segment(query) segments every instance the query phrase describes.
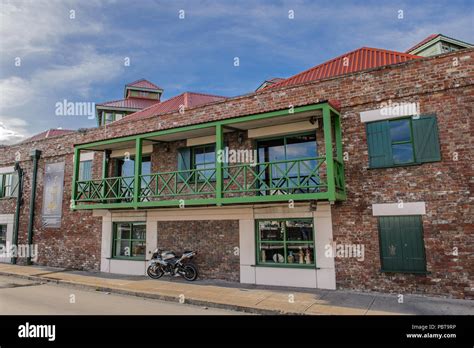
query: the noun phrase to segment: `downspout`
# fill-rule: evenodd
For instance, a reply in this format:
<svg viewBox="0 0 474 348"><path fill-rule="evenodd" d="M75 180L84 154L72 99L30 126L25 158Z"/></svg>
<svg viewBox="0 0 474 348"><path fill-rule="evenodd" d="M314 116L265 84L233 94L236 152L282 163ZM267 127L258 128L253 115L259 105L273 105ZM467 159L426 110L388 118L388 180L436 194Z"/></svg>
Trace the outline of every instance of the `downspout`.
<svg viewBox="0 0 474 348"><path fill-rule="evenodd" d="M30 155L33 160L32 176L31 189L29 213L28 232L28 242L29 247L31 247L33 240L34 213L36 196L37 171L38 169L38 161L41 155L41 151L36 149L31 151ZM31 259L31 254L27 258L27 264L30 265L32 264Z"/></svg>
<svg viewBox="0 0 474 348"><path fill-rule="evenodd" d="M18 162L15 162L15 171L17 172L18 178L17 197L14 222L12 241L14 246L18 247L19 224L20 222L20 207L22 202L23 180L23 171ZM11 264L16 264L17 260L17 256L14 256L11 260Z"/></svg>

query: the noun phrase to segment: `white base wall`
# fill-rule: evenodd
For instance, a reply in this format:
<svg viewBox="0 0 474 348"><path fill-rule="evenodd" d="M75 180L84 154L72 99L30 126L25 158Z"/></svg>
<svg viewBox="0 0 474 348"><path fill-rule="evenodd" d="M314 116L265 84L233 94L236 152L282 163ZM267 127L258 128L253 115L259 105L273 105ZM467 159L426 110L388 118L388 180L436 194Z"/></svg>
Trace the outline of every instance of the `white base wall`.
<svg viewBox="0 0 474 348"><path fill-rule="evenodd" d="M303 269L291 268L269 267L257 266L259 267L253 267L255 275L255 280L254 284L265 285L312 288L317 288L317 280L316 269Z"/></svg>
<svg viewBox="0 0 474 348"><path fill-rule="evenodd" d="M118 274L137 275L146 275L146 269L147 263L144 261L134 261L114 259L109 260L109 272Z"/></svg>
<svg viewBox="0 0 474 348"><path fill-rule="evenodd" d="M102 217L101 271L120 274L145 275L146 271L147 261L136 261L115 259L111 258L112 250L112 232L113 222L128 221L137 221L146 222L146 259L148 260L157 244L157 227L160 221L193 220L239 220L240 268L240 283L296 287L330 289L336 289L335 265L333 258L325 257L325 245L332 243L333 238L332 231L331 207L329 203L318 203L316 211L311 210L309 203L303 203L290 208L284 204L255 206L191 208L142 211L94 211L94 215ZM255 219L272 219L275 218L314 218L316 268L287 268L256 266Z"/></svg>
<svg viewBox="0 0 474 348"><path fill-rule="evenodd" d="M7 226L6 241L9 245L11 245L13 240L13 232L14 218L14 214L0 214L0 224L5 225ZM0 263L9 263L11 262L11 258L7 257L0 257Z"/></svg>

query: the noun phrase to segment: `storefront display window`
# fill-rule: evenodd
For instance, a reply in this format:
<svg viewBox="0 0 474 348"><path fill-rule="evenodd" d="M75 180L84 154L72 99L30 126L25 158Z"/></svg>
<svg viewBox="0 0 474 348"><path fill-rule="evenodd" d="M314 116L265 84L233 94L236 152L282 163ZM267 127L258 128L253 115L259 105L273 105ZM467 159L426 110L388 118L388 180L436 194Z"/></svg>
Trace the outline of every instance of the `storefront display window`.
<svg viewBox="0 0 474 348"><path fill-rule="evenodd" d="M256 224L257 232L257 265L286 266L315 266L314 247L314 232L312 219L278 219L276 220L258 220Z"/></svg>

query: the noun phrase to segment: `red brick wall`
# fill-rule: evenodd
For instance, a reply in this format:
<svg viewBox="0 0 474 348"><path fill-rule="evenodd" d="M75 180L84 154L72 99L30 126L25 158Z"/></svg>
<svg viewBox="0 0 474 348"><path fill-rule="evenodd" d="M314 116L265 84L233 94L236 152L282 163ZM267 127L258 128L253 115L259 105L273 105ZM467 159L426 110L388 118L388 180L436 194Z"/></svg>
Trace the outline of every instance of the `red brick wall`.
<svg viewBox="0 0 474 348"><path fill-rule="evenodd" d="M341 103L344 150L350 156L346 164L347 202L335 204L333 211L334 234L337 242L361 243L365 245L366 261L362 263L351 259L337 259L337 285L342 288L439 294L461 298L472 297L474 260L472 190L474 170L472 166L473 132L472 120L474 100L474 48L435 57L431 57L297 86L265 91L187 110L184 115L173 113L129 123L123 123L41 141L0 148L0 166L12 165L15 152L19 151L22 156L21 165L26 169L25 194L20 227L20 242L26 238L31 172L31 161L27 155L32 148L40 149L47 161L52 162L67 158L63 221L61 230L44 229L40 226L42 177L40 175L35 224L35 242L43 243L49 252L40 259L41 264L61 265L78 268L98 269L100 253L100 219L91 217L92 212L72 212L68 210L70 195L72 145L87 142L222 119L315 103L320 100L335 99ZM364 126L360 121L359 112L380 107L381 102L420 102L422 113L437 113L443 162L400 168L369 170ZM428 274L424 276L402 275L389 276L380 273L377 225L371 211L371 204L395 202L399 199L406 201L426 201L427 213L423 218ZM13 200L0 200L0 214L14 212ZM457 246L460 254L454 258L451 250ZM40 163L40 173L44 172L44 159ZM172 166L171 158L162 163ZM456 152L459 160L453 160Z"/></svg>
<svg viewBox="0 0 474 348"><path fill-rule="evenodd" d="M193 261L197 265L199 273L202 278L231 280L232 281L239 281L239 255L234 252L234 248L239 247L239 220L215 220L213 221L206 220L202 221L160 221L158 224L158 248L166 250L172 250L180 254L185 250L193 250L199 253Z"/></svg>
<svg viewBox="0 0 474 348"><path fill-rule="evenodd" d="M347 201L334 205L333 214L333 226L336 243L360 243L365 245L366 258L364 262L359 262L354 259L337 259L336 266L338 287L369 290L442 294L447 294L454 297L473 297L474 275L474 214L472 204L472 125L472 105L473 88L462 91L454 89L431 95L419 95L417 99L420 103L423 113L436 113L438 122L442 161L413 166L384 169L368 169L367 142L365 131L357 113L371 106L356 107L343 112L344 136L344 150L349 154L349 160L345 164L348 193ZM405 202L426 201L426 215L422 216L428 275L384 274L380 272L379 244L377 218L372 216L371 206L375 203L395 203L401 200ZM458 256L452 254L455 246L458 250Z"/></svg>

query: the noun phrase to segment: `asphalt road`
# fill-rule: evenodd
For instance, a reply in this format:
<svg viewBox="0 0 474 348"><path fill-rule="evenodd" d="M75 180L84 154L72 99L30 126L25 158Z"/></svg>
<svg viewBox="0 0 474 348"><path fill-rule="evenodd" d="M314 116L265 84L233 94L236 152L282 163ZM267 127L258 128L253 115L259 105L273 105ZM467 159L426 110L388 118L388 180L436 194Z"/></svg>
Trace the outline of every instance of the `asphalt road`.
<svg viewBox="0 0 474 348"><path fill-rule="evenodd" d="M84 290L56 285L44 284L14 277L0 276L0 314L5 315L85 315L89 314L120 315L126 314L137 315L239 315L244 313L217 309L206 309L201 307L149 299L144 299L136 297Z"/></svg>

